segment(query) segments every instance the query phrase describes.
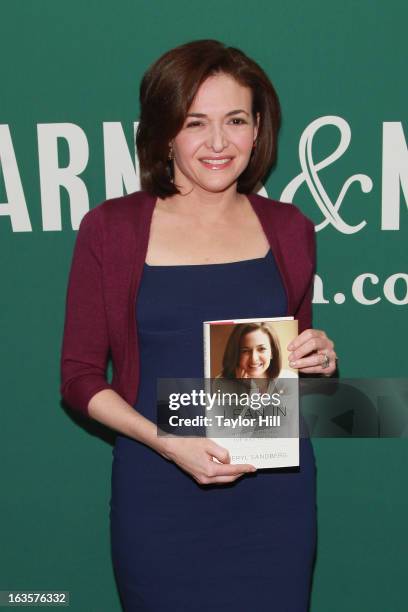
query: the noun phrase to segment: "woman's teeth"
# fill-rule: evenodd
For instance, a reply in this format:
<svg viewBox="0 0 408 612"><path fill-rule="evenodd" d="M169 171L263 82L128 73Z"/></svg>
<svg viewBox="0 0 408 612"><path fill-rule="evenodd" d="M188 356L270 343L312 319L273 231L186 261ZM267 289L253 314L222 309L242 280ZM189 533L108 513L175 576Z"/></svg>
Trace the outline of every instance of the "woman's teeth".
<svg viewBox="0 0 408 612"><path fill-rule="evenodd" d="M212 165L222 165L227 163L232 160L230 159L232 158L228 158L224 159L203 159L202 161L205 163Z"/></svg>

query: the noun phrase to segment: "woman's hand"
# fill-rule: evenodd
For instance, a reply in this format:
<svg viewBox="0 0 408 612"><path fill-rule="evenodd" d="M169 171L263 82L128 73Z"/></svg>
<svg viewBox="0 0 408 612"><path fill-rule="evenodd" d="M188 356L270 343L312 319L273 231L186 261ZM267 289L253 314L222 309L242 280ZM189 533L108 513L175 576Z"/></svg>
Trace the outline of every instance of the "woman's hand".
<svg viewBox="0 0 408 612"><path fill-rule="evenodd" d="M334 344L326 335L324 331L313 329L307 329L297 336L297 338L289 344L287 348L291 352L289 355L289 365L294 368L298 369L299 372L310 374L322 374L326 376L331 376L336 369L336 361L337 357L334 348Z"/></svg>
<svg viewBox="0 0 408 612"><path fill-rule="evenodd" d="M207 438L191 438L175 436L163 438L161 453L164 457L175 462L181 468L193 477L199 485L229 483L234 481L244 474L256 471L255 467L249 464L230 464L230 458L228 450L224 448ZM213 460L213 457L220 462Z"/></svg>

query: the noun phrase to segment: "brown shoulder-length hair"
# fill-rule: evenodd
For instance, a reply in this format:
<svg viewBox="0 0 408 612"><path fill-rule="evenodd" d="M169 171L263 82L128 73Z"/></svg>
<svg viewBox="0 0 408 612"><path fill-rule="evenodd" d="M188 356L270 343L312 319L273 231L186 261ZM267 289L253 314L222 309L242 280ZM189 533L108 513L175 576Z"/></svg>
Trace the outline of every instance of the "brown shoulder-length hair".
<svg viewBox="0 0 408 612"><path fill-rule="evenodd" d="M266 322L254 323L248 323L236 324L228 339L223 357L221 378L236 379L236 369L239 365L241 340L247 334L254 331L260 330L266 334L269 338L271 347L272 357L267 373L269 378L278 378L280 371L282 362L280 344L273 327Z"/></svg>
<svg viewBox="0 0 408 612"><path fill-rule="evenodd" d="M250 193L270 168L275 160L277 135L280 121L280 109L277 95L268 77L258 64L238 49L227 46L217 40L197 40L177 47L165 53L148 69L142 80L140 88L140 122L137 130L136 141L140 168L141 186L143 190L163 198L179 193L177 187L172 181L172 163L169 159L169 143L181 130L189 109L200 86L209 76L222 73L232 76L238 83L251 89L252 93L252 111L254 119L259 112L260 119L257 143L248 165L238 179L237 189L241 193Z"/></svg>

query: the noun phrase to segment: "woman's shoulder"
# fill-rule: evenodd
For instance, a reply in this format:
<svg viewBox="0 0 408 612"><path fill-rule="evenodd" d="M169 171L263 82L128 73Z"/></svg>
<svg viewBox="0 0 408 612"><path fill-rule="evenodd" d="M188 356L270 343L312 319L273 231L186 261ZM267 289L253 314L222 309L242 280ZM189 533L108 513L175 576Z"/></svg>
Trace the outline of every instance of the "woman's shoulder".
<svg viewBox="0 0 408 612"><path fill-rule="evenodd" d="M149 225L144 223L153 212L156 197L142 191L138 191L120 197L108 199L100 203L86 212L82 218L80 225L80 230L104 230L116 232L125 226L130 228L133 224L136 227Z"/></svg>
<svg viewBox="0 0 408 612"><path fill-rule="evenodd" d="M261 222L270 242L278 242L285 251L294 249L298 251L305 248L312 253L315 248L315 230L314 223L294 204L282 202L265 197L258 194L251 194L249 198L257 215ZM312 260L315 255L311 255Z"/></svg>
<svg viewBox="0 0 408 612"><path fill-rule="evenodd" d="M102 217L111 218L132 218L139 213L153 210L156 198L152 195L143 191L137 191L126 195L115 198L111 198L104 201L91 210L86 214L91 214L93 213Z"/></svg>
<svg viewBox="0 0 408 612"><path fill-rule="evenodd" d="M248 197L258 213L266 218L272 219L276 222L279 222L283 225L287 224L300 223L304 225L314 227L313 221L302 212L298 206L292 203L288 203L273 199L256 193L251 193Z"/></svg>

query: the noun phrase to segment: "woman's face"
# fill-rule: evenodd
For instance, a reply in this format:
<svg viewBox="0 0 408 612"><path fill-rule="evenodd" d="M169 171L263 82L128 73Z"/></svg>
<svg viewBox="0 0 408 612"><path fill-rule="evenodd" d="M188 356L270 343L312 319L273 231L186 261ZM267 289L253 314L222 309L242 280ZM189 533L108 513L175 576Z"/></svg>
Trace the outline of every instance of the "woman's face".
<svg viewBox="0 0 408 612"><path fill-rule="evenodd" d="M174 157L174 181L183 193L192 191L218 193L234 187L238 178L248 164L258 129L252 114L252 93L250 89L241 85L229 75L220 74L208 77L200 87L186 118L182 129L172 142Z"/></svg>
<svg viewBox="0 0 408 612"><path fill-rule="evenodd" d="M240 351L238 369L240 373L239 377L260 378L266 378L268 369L273 356L269 337L267 333L259 329L246 334L241 338L240 345Z"/></svg>

